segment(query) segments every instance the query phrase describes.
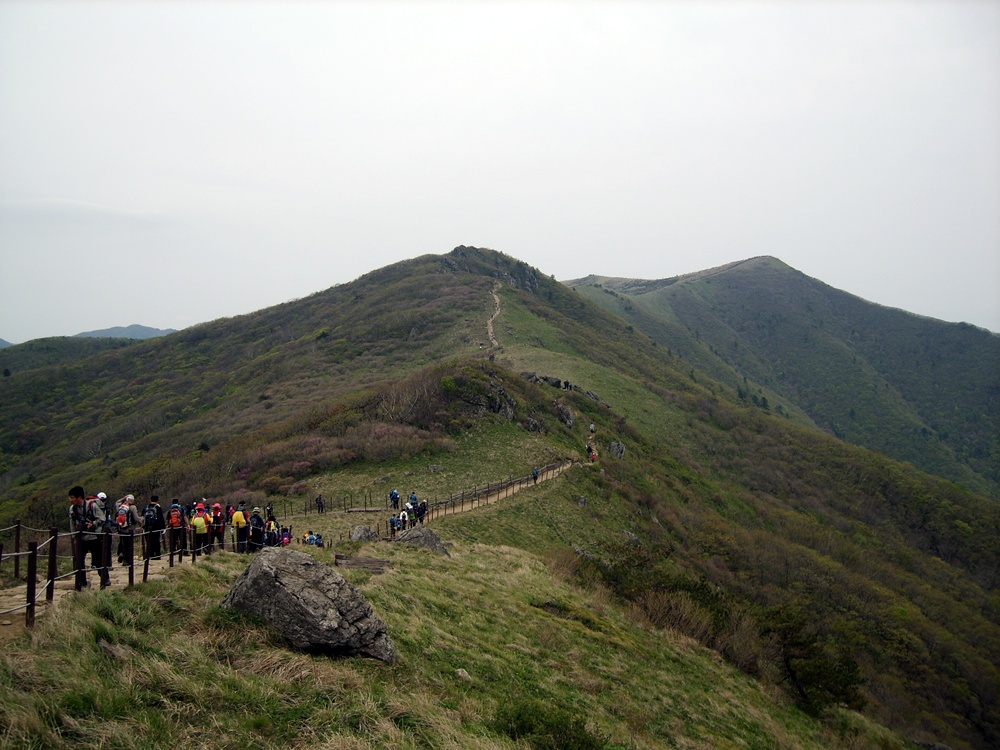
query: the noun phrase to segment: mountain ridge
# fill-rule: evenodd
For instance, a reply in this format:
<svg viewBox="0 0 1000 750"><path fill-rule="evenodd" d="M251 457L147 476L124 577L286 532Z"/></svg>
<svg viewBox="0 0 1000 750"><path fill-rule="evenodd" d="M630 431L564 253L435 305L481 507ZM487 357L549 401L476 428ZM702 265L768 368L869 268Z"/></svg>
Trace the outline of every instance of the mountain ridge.
<svg viewBox="0 0 1000 750"><path fill-rule="evenodd" d="M522 261L485 249L460 247L443 256L425 255L268 310L204 324L165 337L80 353L81 340L68 343L71 354L0 379L0 467L5 494L0 517L64 524L64 488L79 483L117 495L301 500L317 493L384 493L384 477L393 476L429 492L471 484L486 465L505 476L570 455L583 467L544 491L554 504L519 503L499 525L486 516L461 521L468 542L520 546L540 553L555 546L573 559L581 585L599 585L658 627L674 627L772 687L797 685L788 698L818 714L828 704L867 700L869 715L911 736L943 739L958 747L990 747L1000 724L989 698L1000 658L1000 613L996 605L1000 512L995 500L817 429L791 401L781 410L772 384L747 389L720 352L735 329L723 316L691 317L714 305L713 292L741 301L727 286L745 281L722 273L652 290L647 296L682 288L686 306L657 308L612 290L566 287ZM799 325L789 311L783 321L749 317L747 343ZM526 370L552 377L559 387L518 375ZM586 441L595 439L600 459L586 464ZM594 303L610 301L631 318ZM498 347L486 336L491 317Z"/></svg>
<svg viewBox="0 0 1000 750"><path fill-rule="evenodd" d="M677 348L746 397L802 411L817 426L837 436L913 463L997 497L1000 480L996 459L1000 452L1000 336L964 323L953 324L871 303L810 278L774 258L763 256L670 281L650 283L628 279L580 280L570 283L594 301L623 315L662 344Z"/></svg>
<svg viewBox="0 0 1000 750"><path fill-rule="evenodd" d="M74 335L77 337L104 338L118 338L137 339L142 340L171 334L177 332L177 329L162 329L150 327L138 324L132 324L125 326L116 326L112 328L83 332Z"/></svg>

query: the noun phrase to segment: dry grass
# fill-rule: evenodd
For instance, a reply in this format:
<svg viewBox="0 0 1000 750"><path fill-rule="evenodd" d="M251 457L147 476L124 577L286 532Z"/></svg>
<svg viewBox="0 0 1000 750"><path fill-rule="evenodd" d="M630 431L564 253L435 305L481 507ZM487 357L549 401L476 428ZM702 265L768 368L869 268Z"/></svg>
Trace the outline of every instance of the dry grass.
<svg viewBox="0 0 1000 750"><path fill-rule="evenodd" d="M837 748L823 728L769 695L710 652L666 631L635 626L606 590L581 591L551 570L568 567L565 560L539 557L514 547L456 543L449 558L418 549L371 544L358 547L358 554L389 557L394 567L386 575L358 577L364 594L388 624L399 655L393 668L361 660L333 660L287 650L266 628L229 618L215 606L246 559L223 554L204 565L175 570L167 581L123 593L84 594L67 602L64 610L0 656L0 744L4 747L184 747L465 748L510 749L516 744L490 727L499 705L529 695L556 709L585 718L588 727L623 748L730 747ZM129 649L123 659L110 659L96 643L97 636ZM470 681L457 677L459 667L469 673Z"/></svg>

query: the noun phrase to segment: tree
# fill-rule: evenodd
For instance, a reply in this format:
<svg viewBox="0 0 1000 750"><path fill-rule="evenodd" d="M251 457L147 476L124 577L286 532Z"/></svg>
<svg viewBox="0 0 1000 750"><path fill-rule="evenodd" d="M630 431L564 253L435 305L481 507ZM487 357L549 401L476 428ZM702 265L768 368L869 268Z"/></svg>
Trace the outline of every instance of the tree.
<svg viewBox="0 0 1000 750"><path fill-rule="evenodd" d="M821 639L802 613L787 607L779 607L774 610L764 633L773 637L779 650L778 667L781 676L780 681L788 683L798 706L813 716L834 705L843 704L854 710L862 708L865 702L860 692L862 680L856 661L847 651Z"/></svg>

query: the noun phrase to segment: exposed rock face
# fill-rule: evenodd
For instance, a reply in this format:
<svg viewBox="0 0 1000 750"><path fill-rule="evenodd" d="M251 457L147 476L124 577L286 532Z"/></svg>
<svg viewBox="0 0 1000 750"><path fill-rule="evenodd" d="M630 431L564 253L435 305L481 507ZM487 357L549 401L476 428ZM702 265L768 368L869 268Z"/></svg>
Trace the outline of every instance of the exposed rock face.
<svg viewBox="0 0 1000 750"><path fill-rule="evenodd" d="M572 429L575 425L575 419L570 409L564 405L558 402L554 402L554 408L557 416L560 421L568 427Z"/></svg>
<svg viewBox="0 0 1000 750"><path fill-rule="evenodd" d="M380 535L369 527L360 525L354 527L351 532L350 541L355 542L361 542L380 541Z"/></svg>
<svg viewBox="0 0 1000 750"><path fill-rule="evenodd" d="M395 647L387 632L387 627L364 597L336 571L305 553L281 548L266 548L257 553L245 572L238 578L222 602L222 606L229 607L260 617L277 629L294 648L338 655L359 655L374 658L391 665L395 658Z"/></svg>
<svg viewBox="0 0 1000 750"><path fill-rule="evenodd" d="M396 537L396 543L404 543L427 548L438 553L450 556L450 554L440 538L434 531L424 526L417 526L403 532Z"/></svg>
<svg viewBox="0 0 1000 750"><path fill-rule="evenodd" d="M625 455L626 451L624 444L619 441L614 441L609 444L608 449L609 453L616 458L623 459Z"/></svg>

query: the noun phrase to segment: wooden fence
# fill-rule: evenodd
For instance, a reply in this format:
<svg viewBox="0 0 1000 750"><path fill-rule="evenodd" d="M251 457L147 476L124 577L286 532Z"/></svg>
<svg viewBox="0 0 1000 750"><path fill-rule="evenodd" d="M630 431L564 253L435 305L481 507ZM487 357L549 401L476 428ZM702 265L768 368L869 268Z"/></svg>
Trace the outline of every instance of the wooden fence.
<svg viewBox="0 0 1000 750"><path fill-rule="evenodd" d="M19 519L12 526L0 529L0 539L10 536L13 540L12 551L0 541L0 575L5 580L19 581L23 578L26 584L25 603L0 610L0 616L24 610L26 627L33 627L39 596L38 583L42 584L45 601L53 602L56 582L74 577L74 588L78 591L89 585L88 577L90 572L100 572L97 568L87 566L84 559L85 551L81 538L84 532L60 533L57 528L37 529L23 525ZM192 530L184 529L168 529L164 531L138 531L134 529L124 532L106 529L96 534L101 541L101 554L106 568L111 568L112 551L116 542L120 543L123 562L118 566L127 570L128 586L135 585L136 567L141 567L142 582L148 581L151 560L166 559L169 567L182 563L186 557L193 565L203 554L210 554L210 550L200 547ZM162 535L161 555L154 557L147 554L147 541L154 534ZM233 552L237 547L237 542L233 534L230 539ZM39 570L45 567L44 579L39 579ZM136 551L141 551L142 559L137 561ZM10 576L5 575L10 564ZM222 547L226 547L223 535Z"/></svg>
<svg viewBox="0 0 1000 750"><path fill-rule="evenodd" d="M89 584L87 575L95 568L86 566L82 532L60 534L57 528L39 529L28 527L16 519L12 526L0 529L0 581L21 581L23 571L26 588L24 604L0 610L0 616L24 610L26 627L33 627L39 594L38 583L42 583L45 601L53 602L56 582L73 577L77 592ZM141 581L148 581L151 561L166 558L171 568L187 559L194 565L202 554L211 554L215 546L205 550L191 529L167 529L163 531L112 530L107 528L97 534L101 541L102 559L110 569L113 545L117 539L123 561L118 565L127 569L128 586L135 585L136 567L141 566ZM478 485L443 499L428 501L423 524L452 513L473 509L506 497L563 469L567 464L563 462L548 465L529 475ZM348 492L339 503L331 502L330 509L354 513L389 512L394 510L388 496L375 500L369 492L358 498ZM247 540L239 540L232 526L227 524L230 549L235 552L246 549ZM387 519L376 523L374 530L383 538L393 538L394 532ZM303 514L327 512L327 503L318 504L313 500L304 502ZM154 534L160 535L160 555L150 556L149 538ZM282 514L286 519L295 506L295 502L281 501ZM11 538L12 549L6 549L3 540ZM222 550L227 547L225 532L220 542ZM344 556L338 555L335 564L343 564ZM400 497L400 510L404 507L407 498ZM40 566L45 568L44 579L39 578ZM137 562L136 552L141 552L142 560ZM5 573L7 564L11 570L9 578Z"/></svg>
<svg viewBox="0 0 1000 750"><path fill-rule="evenodd" d="M521 489L532 485L565 468L569 462L556 462L539 469L537 476L533 473L520 477L511 476L507 479L475 486L471 489L462 491L443 499L428 501L426 514L420 523L426 524L443 516L476 508L510 496ZM396 513L404 508L407 498L400 496L398 509L393 508L388 496L370 504L366 499L364 506L351 507L345 504L340 508L346 512L363 513ZM383 539L391 539L396 535L387 518L368 525ZM417 524L411 516L409 525L411 528ZM340 541L344 541L344 535L340 535Z"/></svg>

